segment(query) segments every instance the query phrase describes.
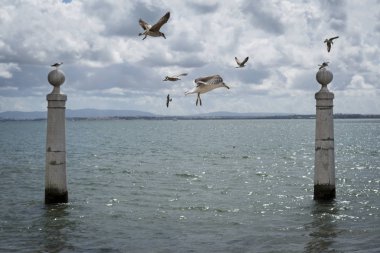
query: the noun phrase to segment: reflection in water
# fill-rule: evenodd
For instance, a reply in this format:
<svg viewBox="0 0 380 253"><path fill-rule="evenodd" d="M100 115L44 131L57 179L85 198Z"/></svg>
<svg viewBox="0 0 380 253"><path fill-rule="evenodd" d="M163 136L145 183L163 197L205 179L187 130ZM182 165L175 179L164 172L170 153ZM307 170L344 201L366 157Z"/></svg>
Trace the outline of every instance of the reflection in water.
<svg viewBox="0 0 380 253"><path fill-rule="evenodd" d="M42 246L43 252L59 252L64 249L70 248L66 245L67 239L67 235L72 229L74 222L68 219L69 215L69 205L65 204L60 204L58 205L47 205L45 208L45 212L43 224L43 237Z"/></svg>
<svg viewBox="0 0 380 253"><path fill-rule="evenodd" d="M337 235L337 229L334 216L337 216L338 209L335 202L315 202L312 208L311 215L313 217L313 221L309 224L306 225L306 229L311 231L309 235L311 239L307 244L305 248L305 252L337 252L330 247L334 243L334 239Z"/></svg>

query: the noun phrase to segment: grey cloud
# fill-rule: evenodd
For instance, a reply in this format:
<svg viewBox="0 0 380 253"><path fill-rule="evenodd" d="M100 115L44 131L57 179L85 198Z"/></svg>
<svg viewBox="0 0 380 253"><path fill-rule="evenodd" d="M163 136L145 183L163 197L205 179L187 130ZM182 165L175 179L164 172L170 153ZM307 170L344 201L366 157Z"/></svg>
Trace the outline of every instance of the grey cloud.
<svg viewBox="0 0 380 253"><path fill-rule="evenodd" d="M180 2L171 5L172 17L163 29L168 39L150 38L142 42L138 35L141 30L138 24L139 17L153 24L168 10L168 2L136 1L112 1L76 1L53 8L46 8L37 1L22 2L9 0L3 3L0 12L5 13L9 4L16 11L0 17L0 61L7 64L14 63L20 68L11 70L12 76L5 71L0 79L0 95L10 101L24 101L24 97L33 96L33 108L37 108L39 102L46 109L45 97L52 89L47 80L47 74L52 69L48 66L56 61L64 61L63 69L66 79L61 91L69 96L69 102L75 101L76 107L90 107L82 97L91 96L94 102L108 96L116 99L107 99L109 108L118 107L127 100L153 99L162 95L163 89L179 93L178 89L186 89L194 86L193 79L202 76L220 74L232 88L230 93L209 93L210 103L218 94L247 98L258 95L265 99L283 95L285 103L272 105L268 109L284 106L284 110L294 110L286 104L304 92L310 94L321 88L315 79L315 74L322 60L330 61L330 69L334 74L334 80L330 86L332 91L346 90L351 81L353 73L359 75L366 84L377 87L380 74L376 70L380 53L377 44L380 33L374 33L374 29L380 30L380 23L362 13L364 8L352 8L362 3L339 1L312 2L308 0L293 2L296 6L284 19L276 5L279 1L246 1L231 8L230 2L220 2L216 4ZM270 58L258 61L252 60L244 69L235 69L234 54L244 54L243 49L256 50L255 57ZM182 70L189 73L183 80L172 85L162 81L164 68L172 75ZM325 36L341 36L334 44L336 50L328 54L323 43ZM283 35L279 40L271 39L271 51L267 51L265 45L258 47L258 43L276 35ZM195 108L192 99L189 108L180 109L185 113ZM369 111L376 110L366 104L367 97L362 98ZM80 8L68 14L66 8ZM367 13L375 15L380 11L372 9ZM356 22L353 28L348 27L347 23ZM246 105L242 103L238 110L243 110ZM288 28L284 22L289 22L293 25ZM224 28L223 33L213 28ZM312 68L305 70L305 64ZM291 99L288 94L296 94ZM157 110L150 106L147 110ZM240 22L249 23L240 26ZM7 107L15 108L14 104ZM203 107L207 110L212 107Z"/></svg>
<svg viewBox="0 0 380 253"><path fill-rule="evenodd" d="M1 94L7 96L11 97L24 96L33 96L33 89L36 87L42 87L46 86L46 95L51 91L51 87L47 80L47 76L50 70L50 69L45 66L39 65L31 65L20 65L20 71L15 72L12 77L8 79L0 78L0 87L12 87L18 89L1 90Z"/></svg>
<svg viewBox="0 0 380 253"><path fill-rule="evenodd" d="M114 8L116 7L110 3L103 1L86 1L84 9L87 14L94 17L99 19L103 22L106 27L106 29L103 34L107 36L119 36L136 37L141 32L141 28L138 22L140 18L149 23L152 24L159 20L168 10L155 6L150 5L149 8L147 5L136 2L128 1L125 2L125 9Z"/></svg>
<svg viewBox="0 0 380 253"><path fill-rule="evenodd" d="M345 90L345 88L349 85L353 75L345 74L347 75L341 76L343 75L334 75L334 79L333 80L329 86L328 88L333 91Z"/></svg>
<svg viewBox="0 0 380 253"><path fill-rule="evenodd" d="M172 60L170 59L165 58L164 55L160 54L156 54L152 55L148 55L150 56L139 62L139 64L150 67L158 67L173 66L177 66L185 68L198 68L204 66L206 63L203 59L196 54L191 55L182 55Z"/></svg>
<svg viewBox="0 0 380 253"><path fill-rule="evenodd" d="M9 11L9 17L6 24L1 24L0 35L1 40L0 53L8 62L15 62L21 64L52 64L45 62L49 59L63 59L65 62L74 60L76 53L83 49L84 46L87 42L83 40L83 31L79 30L81 24L75 24L76 19L66 18L62 12L53 13L47 6L36 6L31 2L22 4L16 11ZM63 22L60 22L59 19L67 19ZM69 30L74 27L78 29L75 30ZM77 45L82 48L78 50ZM29 18L24 18L27 14ZM84 34L88 35L87 30Z"/></svg>
<svg viewBox="0 0 380 253"><path fill-rule="evenodd" d="M135 4L132 11L126 15L125 15L123 19L119 21L119 23L115 24L109 31L110 36L115 34L123 36L137 37L138 33L142 32L142 28L140 26L138 22L140 18L149 23L149 24L153 24L156 22L169 10L156 7L151 7L149 10L145 5L139 4Z"/></svg>
<svg viewBox="0 0 380 253"><path fill-rule="evenodd" d="M269 77L270 75L270 71L262 69L258 70L254 69L250 69L246 68L242 73L238 73L241 81L242 80L245 83L259 83L263 81L264 79ZM239 71L241 70L236 70Z"/></svg>
<svg viewBox="0 0 380 253"><path fill-rule="evenodd" d="M65 74L65 83L61 86L62 93L73 92L83 93L83 91L92 91L108 89L114 87L145 92L150 92L157 86L157 82L162 79L158 75L146 68L140 68L136 66L128 64L116 64L112 66L100 68L92 68L68 64L64 65L60 68ZM47 75L53 69L38 65L20 65L21 73L13 75L13 77L9 79L0 78L0 91L2 96L13 97L34 96L36 89L44 94L51 93L52 87L47 80ZM97 94L103 97L104 94ZM13 87L11 89L4 87Z"/></svg>
<svg viewBox="0 0 380 253"><path fill-rule="evenodd" d="M331 28L337 31L345 31L347 27L347 22L346 5L345 1L339 0L325 0L321 2L321 9L322 13L327 13L327 17L326 20L329 24Z"/></svg>
<svg viewBox="0 0 380 253"><path fill-rule="evenodd" d="M147 68L142 68L137 65L125 64L115 64L111 66L95 69L87 67L81 67L80 69L73 67L64 72L71 76L67 78L67 79L72 81L74 89L81 90L99 90L117 87L134 90L144 91L148 91L155 87L155 80L160 80L161 78L154 72Z"/></svg>
<svg viewBox="0 0 380 253"><path fill-rule="evenodd" d="M187 2L187 6L188 6L194 10L197 13L205 14L210 13L217 11L219 4L218 3L212 4L202 3L204 4L195 3L191 3Z"/></svg>
<svg viewBox="0 0 380 253"><path fill-rule="evenodd" d="M316 66L316 70L304 71L301 75L297 76L297 77L291 85L293 86L291 87L299 90L312 91L313 91L317 92L320 88L320 86L317 82L315 78L315 76L318 70Z"/></svg>
<svg viewBox="0 0 380 253"><path fill-rule="evenodd" d="M378 12L376 16L377 21L375 27L374 26L374 31L379 34L380 32L380 12ZM380 5L380 0L378 1L378 5Z"/></svg>
<svg viewBox="0 0 380 253"><path fill-rule="evenodd" d="M175 38L171 41L170 45L170 49L171 49L178 52L186 52L184 53L194 52L196 53L202 51L204 48L199 39L200 38L195 37L191 37L190 33L183 32L178 33L180 34L176 34Z"/></svg>
<svg viewBox="0 0 380 253"><path fill-rule="evenodd" d="M283 34L285 29L284 26L273 13L271 13L267 7L268 3L267 1L251 1L247 0L242 6L242 12L249 16L254 26L263 30L269 33L278 34L276 35Z"/></svg>

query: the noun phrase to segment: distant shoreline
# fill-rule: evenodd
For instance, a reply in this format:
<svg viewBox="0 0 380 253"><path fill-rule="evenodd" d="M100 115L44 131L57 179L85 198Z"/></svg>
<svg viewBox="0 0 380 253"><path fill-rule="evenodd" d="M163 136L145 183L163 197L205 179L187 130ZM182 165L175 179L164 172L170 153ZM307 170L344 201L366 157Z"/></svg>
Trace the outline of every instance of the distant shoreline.
<svg viewBox="0 0 380 253"><path fill-rule="evenodd" d="M78 120L174 120L172 121L181 120L248 120L283 119L315 119L315 115L298 115L287 115L255 116L197 116L196 115L190 116L102 116L98 117L94 116L86 117L66 117L67 120L75 121ZM380 119L380 115L376 114L334 114L334 119ZM0 118L0 121L45 121L47 118L24 118L26 119L18 118Z"/></svg>

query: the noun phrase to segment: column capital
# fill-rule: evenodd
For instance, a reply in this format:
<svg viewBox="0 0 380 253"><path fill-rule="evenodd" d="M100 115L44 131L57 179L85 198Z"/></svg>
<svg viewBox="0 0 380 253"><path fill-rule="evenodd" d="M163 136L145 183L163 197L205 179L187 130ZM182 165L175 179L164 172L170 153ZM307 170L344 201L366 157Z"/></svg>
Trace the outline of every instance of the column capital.
<svg viewBox="0 0 380 253"><path fill-rule="evenodd" d="M48 76L48 80L49 82L54 88L51 94L60 94L60 87L65 81L65 77L64 73L57 68L56 69L49 72Z"/></svg>
<svg viewBox="0 0 380 253"><path fill-rule="evenodd" d="M63 94L50 93L50 95L49 93L46 97L47 101L67 101L67 95Z"/></svg>
<svg viewBox="0 0 380 253"><path fill-rule="evenodd" d="M333 100L334 98L334 93L330 92L327 88L322 87L322 89L316 93L315 94L315 99L318 100Z"/></svg>

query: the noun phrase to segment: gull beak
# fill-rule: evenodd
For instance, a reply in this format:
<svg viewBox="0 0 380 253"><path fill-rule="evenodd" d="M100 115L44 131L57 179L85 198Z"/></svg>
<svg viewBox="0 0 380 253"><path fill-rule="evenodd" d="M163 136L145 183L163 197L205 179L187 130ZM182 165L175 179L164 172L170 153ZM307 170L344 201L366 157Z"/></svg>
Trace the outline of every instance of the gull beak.
<svg viewBox="0 0 380 253"><path fill-rule="evenodd" d="M225 88L230 89L230 87L223 83L224 87L227 87Z"/></svg>
<svg viewBox="0 0 380 253"><path fill-rule="evenodd" d="M166 39L165 35L166 34L162 33L162 36Z"/></svg>

